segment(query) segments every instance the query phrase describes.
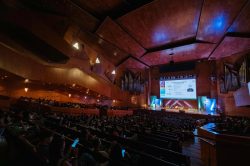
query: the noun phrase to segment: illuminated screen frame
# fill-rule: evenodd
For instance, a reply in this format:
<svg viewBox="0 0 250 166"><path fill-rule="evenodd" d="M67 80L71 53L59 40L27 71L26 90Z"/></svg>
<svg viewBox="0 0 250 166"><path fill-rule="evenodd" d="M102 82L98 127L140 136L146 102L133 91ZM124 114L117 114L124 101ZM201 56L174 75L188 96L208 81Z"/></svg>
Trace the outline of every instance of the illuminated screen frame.
<svg viewBox="0 0 250 166"><path fill-rule="evenodd" d="M247 87L248 85L248 91L250 96L250 82L248 82Z"/></svg>
<svg viewBox="0 0 250 166"><path fill-rule="evenodd" d="M160 98L163 99L168 99L183 100L197 100L197 79L195 78L187 78L183 79L176 79L162 80L159 81L160 86L158 87L160 87L159 92L160 90ZM195 87L196 93L195 94L195 98L176 98L170 97L172 98L168 97L162 97L161 94L161 81L165 81L163 82L170 81L174 81L175 80L195 80Z"/></svg>

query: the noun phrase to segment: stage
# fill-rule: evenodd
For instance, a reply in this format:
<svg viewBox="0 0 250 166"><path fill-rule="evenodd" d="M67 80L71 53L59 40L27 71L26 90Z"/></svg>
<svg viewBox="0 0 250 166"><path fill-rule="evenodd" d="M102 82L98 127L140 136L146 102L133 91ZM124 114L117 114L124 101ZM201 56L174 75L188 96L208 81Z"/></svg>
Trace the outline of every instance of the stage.
<svg viewBox="0 0 250 166"><path fill-rule="evenodd" d="M204 115L215 116L219 116L221 115L215 112L209 112L201 110L195 109L177 109L161 108L151 108L151 106L148 110L156 111L160 111L176 113L182 113L191 114Z"/></svg>

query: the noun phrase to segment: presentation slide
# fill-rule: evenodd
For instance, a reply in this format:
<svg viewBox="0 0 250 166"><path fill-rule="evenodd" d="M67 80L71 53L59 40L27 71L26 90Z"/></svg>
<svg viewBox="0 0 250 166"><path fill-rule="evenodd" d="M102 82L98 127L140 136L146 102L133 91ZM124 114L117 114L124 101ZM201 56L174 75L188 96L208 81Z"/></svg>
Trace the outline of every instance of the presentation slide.
<svg viewBox="0 0 250 166"><path fill-rule="evenodd" d="M160 81L160 98L175 99L195 99L197 98L196 89L196 79L181 79L179 80L164 80Z"/></svg>

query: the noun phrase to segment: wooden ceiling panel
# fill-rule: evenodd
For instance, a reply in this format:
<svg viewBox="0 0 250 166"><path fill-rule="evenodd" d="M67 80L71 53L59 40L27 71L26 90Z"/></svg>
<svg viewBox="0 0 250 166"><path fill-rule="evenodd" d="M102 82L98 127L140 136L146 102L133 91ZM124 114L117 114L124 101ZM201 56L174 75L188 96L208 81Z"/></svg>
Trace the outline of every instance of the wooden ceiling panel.
<svg viewBox="0 0 250 166"><path fill-rule="evenodd" d="M208 57L214 47L214 44L194 43L192 44L191 44L174 48L172 48L160 51L149 53L143 56L141 59L143 62L151 66L156 65L169 63L172 59L175 62L189 61L193 60L209 58Z"/></svg>
<svg viewBox="0 0 250 166"><path fill-rule="evenodd" d="M162 55L161 57L161 51L157 51L159 52L154 52L145 54L141 59L143 62L150 66L158 65L161 64L165 64L169 62L170 61L170 57L165 57L165 59Z"/></svg>
<svg viewBox="0 0 250 166"><path fill-rule="evenodd" d="M93 0L89 1L83 0L35 0L16 0L8 1L4 0L0 6L0 13L4 13L9 10L21 11L14 16L10 15L11 20L4 15L0 14L1 18L11 23L16 22L45 42L63 52L70 58L70 63L74 57L75 52L69 44L78 39L83 49L90 58L91 64L97 57L101 57L103 64L107 62L109 65L143 68L145 64L139 63L140 60L149 65L157 65L167 63L172 59L176 62L203 59L209 56L218 58L238 53L249 49L250 25L250 0L192 0L140 0L136 1L130 0ZM79 28L71 34L71 40L67 40L65 44L61 37L64 36L66 40L67 29L75 24ZM35 43L34 39L29 42ZM104 20L100 26L101 20ZM11 36L12 33L6 35ZM19 19L21 15L23 18Z"/></svg>
<svg viewBox="0 0 250 166"><path fill-rule="evenodd" d="M219 41L238 14L244 5L246 1L246 0L211 0L207 1L204 1L203 7L200 20L199 27L197 35L197 39L211 42L216 43Z"/></svg>
<svg viewBox="0 0 250 166"><path fill-rule="evenodd" d="M96 29L100 23L100 21L85 11L80 9L75 6L72 6L70 16L69 18L74 22L81 26L82 29L87 30L92 32L96 30Z"/></svg>
<svg viewBox="0 0 250 166"><path fill-rule="evenodd" d="M250 1L248 1L248 3L244 8L239 16L235 21L231 27L229 28L229 32L233 32L248 33L250 32Z"/></svg>
<svg viewBox="0 0 250 166"><path fill-rule="evenodd" d="M186 39L195 37L198 24L198 22L202 1L198 0L188 1L190 0L181 0L183 1L175 0L158 0L152 2L129 13L119 18L118 18L117 22L127 31L145 48L152 48L161 46L172 42Z"/></svg>
<svg viewBox="0 0 250 166"><path fill-rule="evenodd" d="M132 55L138 58L145 53L145 49L144 49L130 36L124 31L123 30L121 27L108 17L107 17L102 24L98 29L96 32L100 37L108 41L119 48Z"/></svg>
<svg viewBox="0 0 250 166"><path fill-rule="evenodd" d="M96 52L102 56L103 56L114 65L118 65L120 63L129 56L128 54L122 51L116 47L111 44L100 38L96 35L88 32L81 31L78 36L79 40L86 44L91 48L95 50Z"/></svg>
<svg viewBox="0 0 250 166"><path fill-rule="evenodd" d="M102 16L106 15L110 12L119 8L125 4L124 1L124 0L91 0L72 0L72 1L80 6L80 7L94 15L98 16Z"/></svg>
<svg viewBox="0 0 250 166"><path fill-rule="evenodd" d="M99 20L77 5L70 0L63 0L65 1L57 0L52 0L54 1L48 0L35 0L37 1L29 0L20 0L20 3L25 6L31 10L32 10L49 14L53 15L64 16L68 18L70 22L71 21L78 23L82 28L87 30L90 31L94 31L100 23Z"/></svg>
<svg viewBox="0 0 250 166"><path fill-rule="evenodd" d="M136 69L144 69L149 67L147 66L146 65L131 57L129 58L126 60L120 65L119 64L119 68Z"/></svg>
<svg viewBox="0 0 250 166"><path fill-rule="evenodd" d="M244 52L248 50L250 51L250 38L231 37L225 37L224 39L217 48L211 56L212 57L218 59L224 57L225 57L239 53Z"/></svg>

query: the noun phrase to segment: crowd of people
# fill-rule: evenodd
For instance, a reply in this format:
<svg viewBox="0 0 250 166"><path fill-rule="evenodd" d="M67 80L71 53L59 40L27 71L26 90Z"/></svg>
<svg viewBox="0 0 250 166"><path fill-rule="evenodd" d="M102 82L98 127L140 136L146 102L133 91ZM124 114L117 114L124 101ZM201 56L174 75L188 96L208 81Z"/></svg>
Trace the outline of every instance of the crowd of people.
<svg viewBox="0 0 250 166"><path fill-rule="evenodd" d="M214 130L220 133L227 134L239 135L246 136L250 136L250 119L245 117L227 117L223 118L217 118L217 121L216 126Z"/></svg>
<svg viewBox="0 0 250 166"><path fill-rule="evenodd" d="M201 125L213 121L217 124L215 130L224 133L243 135L249 136L250 132L249 128L250 120L246 118L226 117L220 117L208 119L199 119L183 114L170 114L162 112L148 112L144 110L134 112L133 116L114 117L91 115L71 115L64 113L37 110L37 111L10 109L10 111L0 111L0 135L5 137L9 145L12 145L15 139L20 139L24 142L26 146L32 146L33 152L39 156L40 162L44 165L59 166L57 165L66 166L83 166L87 165L91 166L104 165L144 165L141 163L146 161L161 162L171 162L178 165L190 165L186 161L187 157L181 154L181 146L182 142L193 137L194 130ZM58 103L47 100L40 99L36 100L23 98L21 99L30 102L38 102L39 104L50 103ZM13 149L19 149L15 147L20 145L15 145ZM19 164L10 162L11 165ZM152 156L151 160L146 160ZM160 154L157 157L157 151Z"/></svg>
<svg viewBox="0 0 250 166"><path fill-rule="evenodd" d="M14 109L16 110L5 112L1 111L1 117L0 121L1 131L6 128L9 129L4 133L8 135L15 133L14 136L20 136L20 135L34 146L35 150L45 163L52 165L123 165L125 158L132 162L138 155L131 153L130 155L129 151L123 149L123 145L118 140L107 140L100 136L97 132L106 135L113 136L117 138L122 138L133 141L139 141L139 135L145 133L150 133L153 131L163 131L167 132L170 131L181 132L187 131L191 133L195 127L195 121L190 118L181 120L177 117L169 116L162 118L156 116L151 118L149 115L139 115L120 117L109 117L105 116L101 117L92 115L73 116L71 115L48 112L24 111ZM81 145L86 149L90 150L90 153L72 147L75 138L64 132L60 127L61 126L81 133L78 138ZM186 121L186 124L190 123L190 126L183 125L175 126L174 123L178 123ZM56 128L52 127L53 125L57 125ZM80 129L78 125L83 126ZM71 141L67 138L71 137Z"/></svg>
<svg viewBox="0 0 250 166"><path fill-rule="evenodd" d="M94 108L99 109L103 107L107 107L107 105L103 105L99 103L92 104L88 104L72 102L60 102L55 100L40 98L38 98L24 97L23 96L19 98L19 101L29 102L30 103L34 103L42 105L47 105L55 107L59 107L76 108L89 108L93 109ZM127 110L130 108L123 106L110 106L110 109L115 110Z"/></svg>
<svg viewBox="0 0 250 166"><path fill-rule="evenodd" d="M81 103L67 102L60 102L55 100L40 98L23 97L21 97L20 96L19 101L23 101L27 102L34 103L42 105L47 105L56 107L60 107L75 108L98 108L101 106L97 104L85 104Z"/></svg>

